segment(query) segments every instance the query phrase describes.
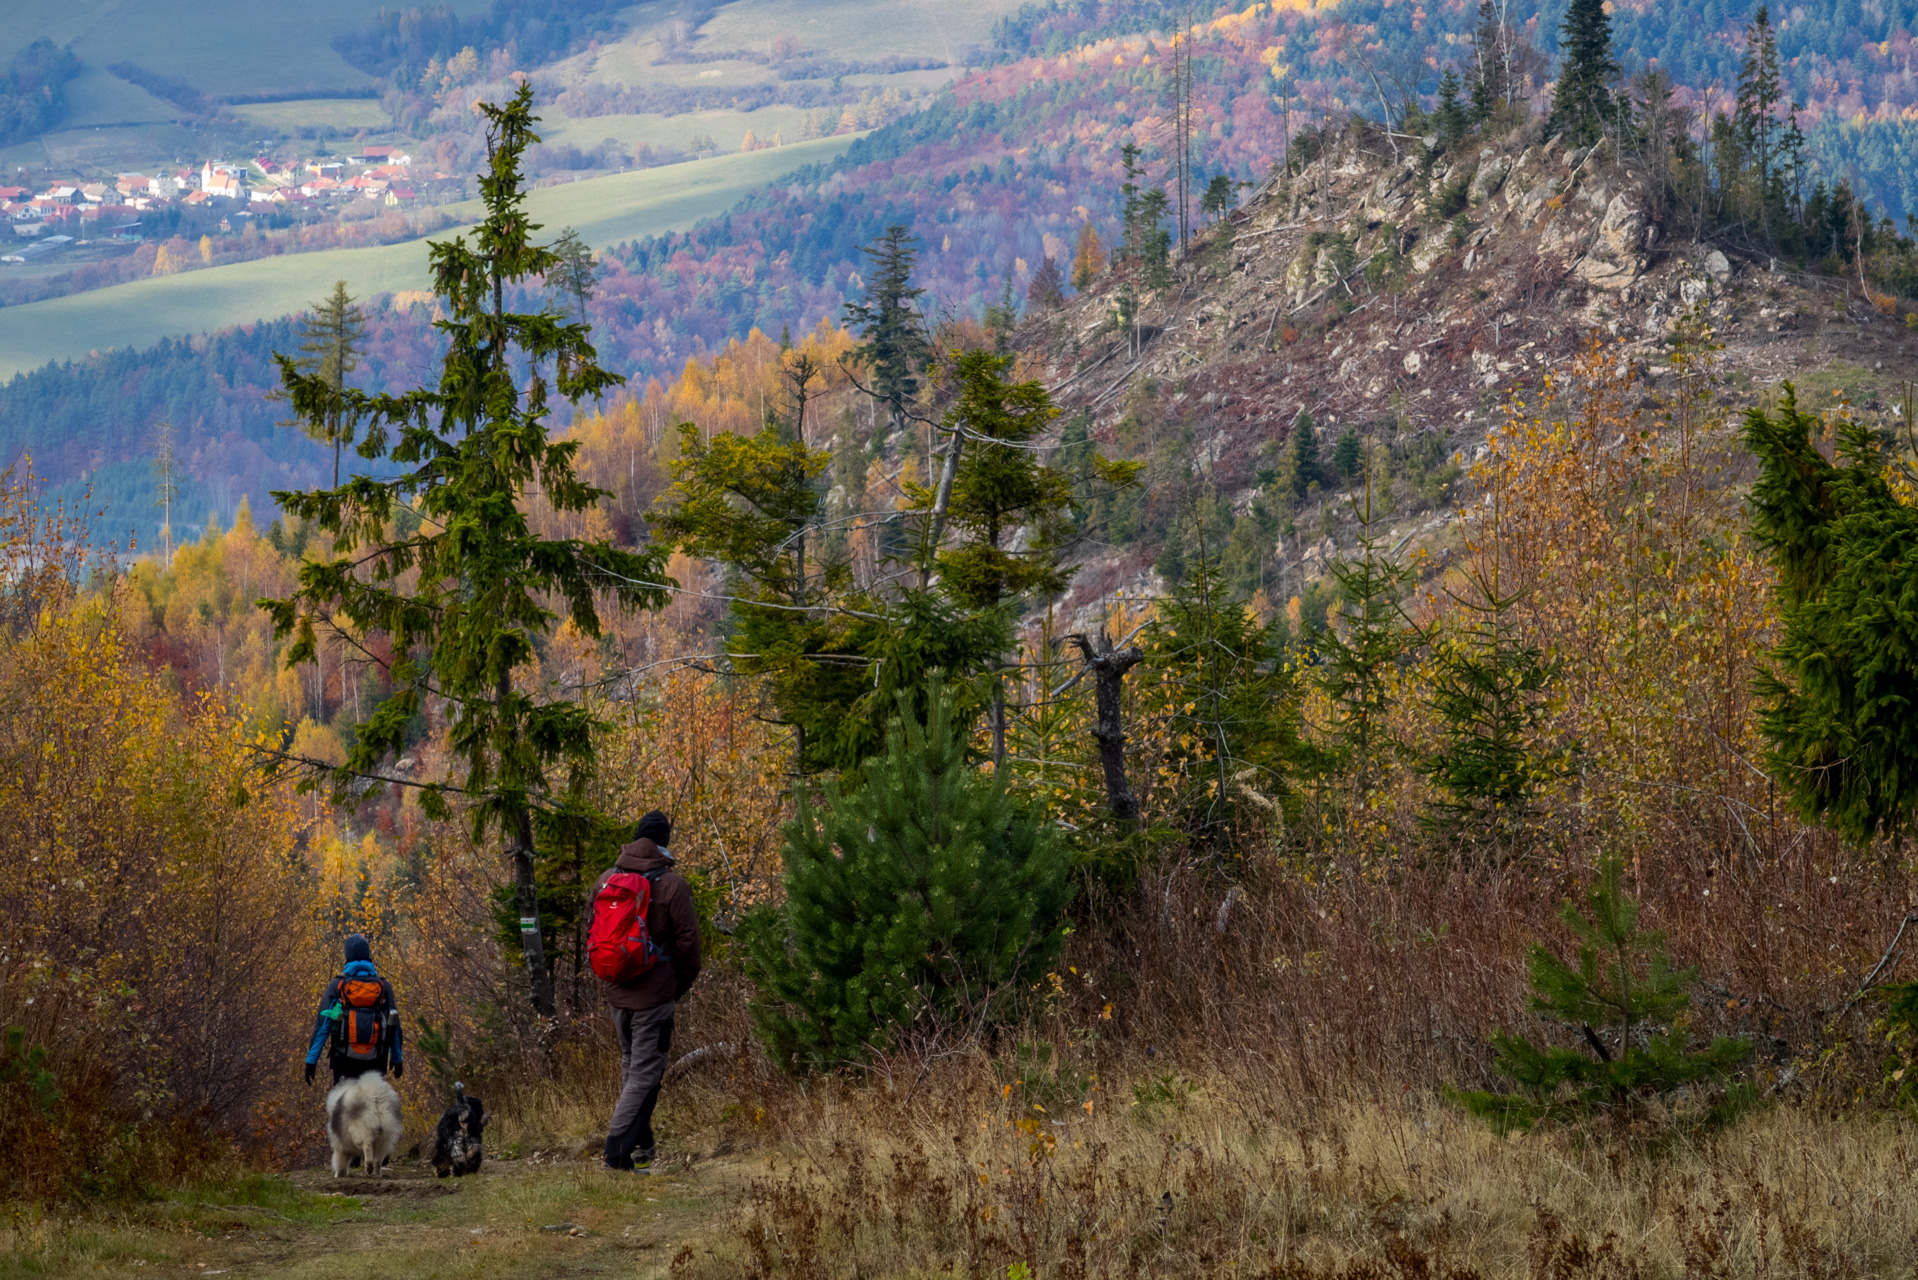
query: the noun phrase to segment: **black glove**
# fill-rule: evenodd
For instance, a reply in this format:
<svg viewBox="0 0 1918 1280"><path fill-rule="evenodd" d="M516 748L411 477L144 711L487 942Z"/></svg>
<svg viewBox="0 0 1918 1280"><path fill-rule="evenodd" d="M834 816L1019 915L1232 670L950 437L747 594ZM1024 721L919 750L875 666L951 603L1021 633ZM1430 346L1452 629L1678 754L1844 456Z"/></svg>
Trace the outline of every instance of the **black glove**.
<svg viewBox="0 0 1918 1280"><path fill-rule="evenodd" d="M392 1074L395 1079L403 1077L404 1071L403 1063L395 1062L392 1066Z"/></svg>
<svg viewBox="0 0 1918 1280"><path fill-rule="evenodd" d="M304 1080L306 1085L309 1086L313 1083L315 1076L317 1064L314 1062L307 1062L304 1066Z"/></svg>

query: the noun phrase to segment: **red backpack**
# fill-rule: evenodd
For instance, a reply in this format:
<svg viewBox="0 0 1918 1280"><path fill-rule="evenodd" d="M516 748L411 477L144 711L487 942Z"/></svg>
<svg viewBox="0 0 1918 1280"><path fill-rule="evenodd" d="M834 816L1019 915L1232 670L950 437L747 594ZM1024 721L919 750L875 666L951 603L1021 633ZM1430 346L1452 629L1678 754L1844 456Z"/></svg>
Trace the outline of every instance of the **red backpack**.
<svg viewBox="0 0 1918 1280"><path fill-rule="evenodd" d="M602 980L617 985L628 984L650 970L666 953L651 936L647 924L655 877L662 872L642 873L616 869L595 895L588 949L591 968Z"/></svg>

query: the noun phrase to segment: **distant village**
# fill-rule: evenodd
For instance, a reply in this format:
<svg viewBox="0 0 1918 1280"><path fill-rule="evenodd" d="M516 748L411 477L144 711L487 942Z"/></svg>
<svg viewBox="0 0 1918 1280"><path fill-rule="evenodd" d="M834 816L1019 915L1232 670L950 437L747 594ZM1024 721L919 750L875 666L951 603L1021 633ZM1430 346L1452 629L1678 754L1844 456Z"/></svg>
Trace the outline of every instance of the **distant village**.
<svg viewBox="0 0 1918 1280"><path fill-rule="evenodd" d="M198 168L118 174L113 182L55 182L39 192L25 187L0 185L0 264L22 264L59 253L70 245L107 240L140 241L154 224L153 212L174 209L220 215L220 230L235 230L231 219L278 213L277 224L347 214L372 202L373 207L399 209L458 196L442 185L458 181L443 173L415 171L411 156L398 146L368 144L346 157L320 156L294 161L259 155L243 163L209 158Z"/></svg>

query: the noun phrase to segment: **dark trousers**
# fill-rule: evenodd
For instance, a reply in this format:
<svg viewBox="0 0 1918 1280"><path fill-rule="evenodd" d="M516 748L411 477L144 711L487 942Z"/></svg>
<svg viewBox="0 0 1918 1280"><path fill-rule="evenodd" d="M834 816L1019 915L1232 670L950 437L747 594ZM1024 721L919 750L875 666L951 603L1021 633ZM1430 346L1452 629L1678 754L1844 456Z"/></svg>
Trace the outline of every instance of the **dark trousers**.
<svg viewBox="0 0 1918 1280"><path fill-rule="evenodd" d="M674 1023L675 1004L670 1003L647 1010L612 1009L621 1055L621 1091L609 1127L603 1158L608 1166L624 1169L632 1166L635 1152L650 1159L656 1143L651 1123L669 1057Z"/></svg>

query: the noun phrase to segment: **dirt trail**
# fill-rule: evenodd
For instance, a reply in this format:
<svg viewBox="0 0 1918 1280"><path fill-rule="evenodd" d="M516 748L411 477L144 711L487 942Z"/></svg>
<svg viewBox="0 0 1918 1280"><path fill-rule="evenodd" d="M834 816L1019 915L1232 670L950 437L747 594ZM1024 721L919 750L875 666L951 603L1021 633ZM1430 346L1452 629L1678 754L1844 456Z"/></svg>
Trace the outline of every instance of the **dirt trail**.
<svg viewBox="0 0 1918 1280"><path fill-rule="evenodd" d="M477 1177L437 1180L429 1166L409 1162L379 1180L352 1174L337 1180L320 1168L278 1177L206 1184L113 1220L46 1221L15 1227L0 1249L0 1280L16 1276L263 1277L361 1280L616 1275L664 1278L681 1250L704 1251L718 1234L748 1173L738 1162L714 1161L668 1168L651 1178L608 1173L595 1160L488 1160Z"/></svg>

